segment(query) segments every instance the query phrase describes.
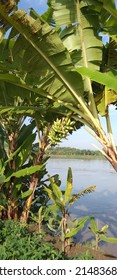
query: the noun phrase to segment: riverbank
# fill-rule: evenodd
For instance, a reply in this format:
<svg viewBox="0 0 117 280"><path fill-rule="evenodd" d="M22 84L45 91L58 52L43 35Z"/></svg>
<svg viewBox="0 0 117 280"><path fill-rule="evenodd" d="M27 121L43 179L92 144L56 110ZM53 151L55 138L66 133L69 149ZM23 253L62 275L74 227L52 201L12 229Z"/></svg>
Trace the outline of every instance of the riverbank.
<svg viewBox="0 0 117 280"><path fill-rule="evenodd" d="M46 155L47 155L51 158L57 159L55 158L64 159L104 159L104 157L99 151L93 150L84 150L86 149L81 150L76 148L64 147L58 147L54 148L50 148L46 153Z"/></svg>
<svg viewBox="0 0 117 280"><path fill-rule="evenodd" d="M99 250L93 249L91 243L86 245L78 242L76 243L72 242L67 258L72 260L72 259L76 260L75 259L87 260L91 259L89 260L113 260L117 259L117 257L112 254L108 251L108 252L103 251L100 246ZM48 233L46 233L45 240L47 242L54 244L55 249L61 250L61 240L59 236L55 235L51 235ZM31 233L38 232L38 225L34 223L30 223L32 224L29 224L29 230Z"/></svg>
<svg viewBox="0 0 117 280"><path fill-rule="evenodd" d="M48 154L49 157L55 159L81 159L88 160L92 159L96 160L97 158L97 160L101 159L105 159L105 157L104 157L100 155L101 156L87 155L80 155L70 154L72 155L68 154L64 155L66 154Z"/></svg>

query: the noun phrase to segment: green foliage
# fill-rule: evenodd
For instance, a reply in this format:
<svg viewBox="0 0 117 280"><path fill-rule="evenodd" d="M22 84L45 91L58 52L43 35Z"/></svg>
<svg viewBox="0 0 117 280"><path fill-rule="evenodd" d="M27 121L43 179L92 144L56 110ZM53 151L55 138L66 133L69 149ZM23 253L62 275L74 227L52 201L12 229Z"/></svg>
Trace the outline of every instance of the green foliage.
<svg viewBox="0 0 117 280"><path fill-rule="evenodd" d="M68 170L67 179L65 193L65 203L68 202L69 198L70 198L73 187L72 184L73 184L72 180L73 182L72 177L72 171L70 167Z"/></svg>
<svg viewBox="0 0 117 280"><path fill-rule="evenodd" d="M3 260L50 260L63 259L62 253L54 248L52 244L50 243L45 242L44 239L46 237L41 237L37 234L35 233L31 235L28 231L27 227L24 227L21 223L12 221L8 221L4 222L0 222L0 259Z"/></svg>
<svg viewBox="0 0 117 280"><path fill-rule="evenodd" d="M0 207L5 210L6 214L4 214L4 218L8 218L8 210L9 212L9 219L10 217L14 218L14 212L18 214L15 215L19 216L25 200L28 196L32 194L32 190L29 190L29 179L31 175L38 171L43 173L45 169L44 165L40 165L32 166L32 162L30 160L30 156L32 152L33 143L37 134L32 132L35 126L35 122L34 121L27 125L23 124L24 120L22 116L18 121L17 119L17 115L13 115L13 119L10 119L9 113L2 115L0 120L1 124L1 131L0 160L0 164L1 168L0 173L0 186L1 190L0 197ZM25 135L27 136L27 133L30 135L26 138ZM2 212L1 215L2 217Z"/></svg>
<svg viewBox="0 0 117 280"><path fill-rule="evenodd" d="M13 55L15 63L14 67L16 68L16 64L19 69L19 75L21 75L20 80L16 75L12 75L7 74L7 77L4 77L8 81L27 89L27 90L43 94L45 91L45 97L48 91L48 96L53 96L57 101L58 97L58 89L61 93L62 100L67 102L68 94L69 94L68 90L64 90L61 81L62 80L57 78L60 77L59 70L63 72L61 78L65 80L66 78L66 70L69 77L70 83L74 86L72 87L77 87L80 92L83 88L82 80L78 73L75 76L69 71L73 69L71 59L68 53L62 43L57 33L51 29L47 23L45 24L44 20L40 16L37 20L28 15L23 11L18 11L12 14L12 17L8 16L7 18L9 26L13 25L15 29L15 33L11 31L9 38L10 39L17 35L18 35L17 39L13 47ZM3 19L3 15L6 8L5 5L0 8L0 15ZM30 61L30 53L34 54L32 59ZM74 101L74 97L70 96L70 100ZM31 46L27 49L27 42ZM76 83L77 79L80 80L78 84ZM27 27L28 22L30 27L28 29ZM16 17L19 18L19 21L16 20ZM20 71L20 66L22 67L22 71ZM23 71L24 75L22 78L22 72ZM42 42L42 35L44 42ZM51 45L51 51L49 50ZM27 21L26 26L24 25ZM19 66L17 65L19 61ZM3 79L3 74L1 78ZM31 38L29 39L30 34ZM30 42L33 41L33 44ZM59 60L56 58L59 57Z"/></svg>
<svg viewBox="0 0 117 280"><path fill-rule="evenodd" d="M83 75L88 77L92 80L97 82L108 87L109 89L113 89L116 92L117 92L117 86L115 77L116 73L116 71L111 71L107 73L103 73L97 72L86 68L80 67L82 68L78 68L77 71ZM110 102L109 104L113 103L113 99L112 102L110 98ZM116 100L115 98L115 100L114 103ZM116 93L115 94L117 95Z"/></svg>
<svg viewBox="0 0 117 280"><path fill-rule="evenodd" d="M18 172L13 172L9 177L5 178L4 182L2 183L6 183L9 182L12 177L20 178L26 176L30 175L38 171L43 167L41 166L33 166L35 167L30 167L20 170L16 171Z"/></svg>
<svg viewBox="0 0 117 280"><path fill-rule="evenodd" d="M109 70L112 76L114 69L116 74L116 64L111 54L113 48L113 52L116 59L116 42L117 38L116 34L117 26L116 22L117 14L115 6L113 1L109 2L107 6L105 1L84 0L70 1L52 0L48 2L49 8L47 12L41 18L32 8L29 15L22 10L15 11L13 4L1 2L0 8L1 30L2 34L11 28L8 40L3 40L3 36L1 36L1 53L2 53L0 65L0 86L3 99L5 94L7 98L15 95L21 98L22 96L27 99L31 100L29 108L27 102L20 104L21 108L17 110L25 114L23 106L27 106L28 112L34 116L36 111L40 116L42 112L41 106L36 106L38 98L42 97L46 100L50 98L53 108L64 115L72 114L73 119L89 127L94 133L89 130L93 135L102 145L104 149L102 152L117 170L116 157L117 151L113 140L111 127L109 118L108 105L116 101L116 93L109 92L113 85L115 90L116 77L113 77L113 84L111 77L108 86L108 102L105 104L106 97L105 92L98 82L104 85L107 81L108 74L102 75L101 78L95 70L105 72ZM100 36L100 32L107 32L110 36L110 40L106 54L105 53ZM107 136L102 128L99 113L106 117L107 125ZM11 108L10 104L5 103L1 111L8 110L12 111L13 109L17 112L16 105ZM58 138L54 140L52 131L50 136L57 144ZM61 28L51 27L54 24L58 24ZM96 83L91 82L93 79L92 74L96 79ZM94 98L99 94L102 96L98 99ZM95 92L94 86L99 89ZM86 70L88 73L83 74Z"/></svg>
<svg viewBox="0 0 117 280"><path fill-rule="evenodd" d="M72 118L81 123L89 127L94 133L88 130L102 145L104 149L102 152L117 170L116 157L117 151L113 140L111 127L109 118L108 105L116 101L116 93L111 94L110 89L115 83L115 76L108 86L108 101L105 106L106 97L105 92L98 82L100 83L100 79L95 70L105 72L109 69L111 74L116 70L116 65L111 55L113 50L116 56L116 23L117 13L113 1L106 6L105 1L94 1L90 0L86 1L83 0L71 1L52 0L48 2L49 10L41 18L32 8L29 16L23 10L10 12L15 6L1 2L0 8L1 28L2 34L11 28L8 41L1 39L1 54L2 52L0 67L0 86L3 98L5 93L7 99L10 94L10 100L13 94L19 97L24 97L24 103L20 104L21 108L17 110L25 114L25 108L21 107L27 105L27 112L34 116L37 111L40 117L42 113L42 107L37 105L38 98L50 99L53 108L64 115L72 114ZM99 33L107 31L112 38L109 43L107 54L106 57ZM107 125L107 136L102 128L99 113L106 117ZM16 106L11 107L4 102L3 110L17 111ZM97 83L93 83L90 75L92 70L96 78ZM55 137L55 132L51 132L50 136L54 143L58 142L59 136L53 140L53 133ZM107 83L107 77L101 75L101 83L105 85L105 79ZM91 70L86 75L80 72L84 71L84 66L86 71ZM25 98L31 100L30 104L25 104ZM54 23L63 28L51 27ZM98 100L94 97L98 94L102 95ZM95 93L94 86L98 89ZM51 18L54 17L53 24ZM102 62L102 57L106 59ZM78 124L77 128L81 127Z"/></svg>
<svg viewBox="0 0 117 280"><path fill-rule="evenodd" d="M6 218L14 218L14 214L15 212L18 219L21 214L21 210L23 210L28 199L31 198L31 202L33 199L33 206L31 210L33 212L35 199L42 204L44 199L46 200L47 196L42 190L42 186L41 181L46 173L46 168L45 168L47 160L44 156L45 150L53 144L48 135L51 129L53 123L60 114L56 112L51 112L52 102L45 101L34 94L30 93L30 98L28 99L26 92L20 94L20 90L15 91L10 87L5 86L7 92L3 92L4 86L3 81L0 85L2 92L2 97L0 101L1 110L0 117L0 185L1 189L0 200L0 209L5 210L3 217ZM4 39L0 47L4 55L0 58L4 60L11 51L14 43ZM37 178L37 186L36 184L33 191L30 187L34 173ZM24 123L27 116L31 116L30 122L29 126ZM65 121L63 126L67 134L70 129ZM38 134L38 143L34 144L37 132ZM58 143L64 135L60 133ZM8 208L9 210L9 217L8 216ZM62 117L60 121L62 123Z"/></svg>
<svg viewBox="0 0 117 280"><path fill-rule="evenodd" d="M90 254L88 250L85 251L87 252L82 253L80 256L72 258L74 259L72 260L90 260L94 259L94 258L91 253Z"/></svg>
<svg viewBox="0 0 117 280"><path fill-rule="evenodd" d="M38 224L38 233L41 234L42 232L42 223L44 219L44 218L46 215L46 207L40 206L40 207L37 214L34 214L32 211L31 214L30 218L35 222Z"/></svg>
<svg viewBox="0 0 117 280"><path fill-rule="evenodd" d="M85 157L89 156L94 157L100 157L100 152L95 150L83 149L74 148L66 147L54 147L56 148L51 147L51 148L47 150L46 154L50 156L57 157L64 157L68 158L73 157L75 158L79 157L83 157L81 156Z"/></svg>
<svg viewBox="0 0 117 280"><path fill-rule="evenodd" d="M100 229L98 227L93 216L92 218L91 216L90 221L91 226L90 229L93 234L94 234L95 238L95 246L97 251L99 247L99 242L102 241L108 242L111 243L115 243L116 245L117 241L117 238L114 238L106 236L107 230L109 226L107 224L105 225Z"/></svg>
<svg viewBox="0 0 117 280"><path fill-rule="evenodd" d="M90 187L85 190L82 191L77 194L70 195L73 189L72 176L72 171L70 167L69 167L68 171L66 187L64 194L64 196L62 192L56 184L52 178L49 178L50 182L50 186L49 188L45 187L46 190L51 200L59 207L60 207L61 212L65 212L63 211L72 204L83 195L87 193L89 193L95 190L95 186Z"/></svg>
<svg viewBox="0 0 117 280"><path fill-rule="evenodd" d="M99 27L98 14L96 10L92 8L93 9L91 9L86 1L64 1L52 0L51 4L53 11L53 17L57 25L58 26L62 27L62 32L61 30L60 36L64 44L69 51L73 60L74 64L79 67L84 65L84 57L83 59L84 53L83 46L81 37L83 37L87 59L87 67L99 70L102 58L102 45L101 38L98 33L97 30ZM90 42L88 39L90 36ZM81 27L82 29L82 35L81 32Z"/></svg>
<svg viewBox="0 0 117 280"><path fill-rule="evenodd" d="M55 208L52 210L56 213L59 212L61 213L61 217L57 216L57 213L53 218L49 219L49 229L55 231L55 230L54 226L53 228L54 220L58 222L59 226L58 228L61 233L62 246L62 250L66 253L67 241L68 238L70 242L70 238L71 238L75 235L83 228L85 223L88 219L88 216L85 217L79 220L75 219L71 221L69 211L69 206L75 202L77 200L83 195L87 193L89 193L95 190L95 186L87 188L87 189L77 194L71 194L73 189L72 175L72 171L70 167L69 166L67 177L66 187L64 192L63 193L52 178L49 178L50 182L50 186L45 188L50 199L54 204Z"/></svg>
<svg viewBox="0 0 117 280"><path fill-rule="evenodd" d="M116 22L117 14L113 0L106 5L106 1L97 1L93 0L83 1L70 1L52 0L48 1L49 5L49 10L41 18L32 8L29 16L22 10L16 10L16 1L7 1L7 3L1 0L0 5L0 90L1 94L0 107L1 108L0 119L1 124L0 131L0 166L1 170L0 183L1 190L0 199L0 209L5 210L9 212L9 218L13 218L14 212L25 204L25 200L32 196L37 186L35 186L32 192L30 185L35 176L40 187L39 179L42 178L45 172L45 167L40 168L42 163L45 150L52 144L58 144L63 136L66 137L67 133L72 131L75 127L79 128L78 121L87 126L94 131L93 135L102 145L104 149L103 153L117 170L117 152L113 139L109 116L108 106L116 102L117 98L116 89L116 60L117 54L116 37L117 26ZM88 188L84 191L75 195L71 195L72 187L72 179L70 182L70 170L69 172L65 195L59 190L57 185L50 179L52 188L48 189L48 194L62 213L73 203L84 194L94 190L94 188ZM99 37L99 31L107 32L111 37L107 47L102 48L102 43ZM28 127L30 132L27 133L28 129L23 124L26 116L32 116L35 120L36 124ZM52 117L51 110L55 113L70 116L77 122L77 126L70 120L66 118L62 119ZM106 118L107 126L107 137L103 131L98 114L99 113ZM39 149L36 151L33 145L36 134L32 129L37 127L39 140ZM52 28L48 25L56 22L60 27L62 24L62 29ZM11 29L8 39L3 39L5 32ZM92 82L92 80L109 88L104 88ZM96 93L94 89L94 84L98 89ZM100 70L109 73L98 73ZM54 21L50 20L54 15ZM25 135L29 136L25 140ZM46 101L49 97L50 102ZM102 56L104 60L102 64ZM116 91L111 91L110 88Z"/></svg>

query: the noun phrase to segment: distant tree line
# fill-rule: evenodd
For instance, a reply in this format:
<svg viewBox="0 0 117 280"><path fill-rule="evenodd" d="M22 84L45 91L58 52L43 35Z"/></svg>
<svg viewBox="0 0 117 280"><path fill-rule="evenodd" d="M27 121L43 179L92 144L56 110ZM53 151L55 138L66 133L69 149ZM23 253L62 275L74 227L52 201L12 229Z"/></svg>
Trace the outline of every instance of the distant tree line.
<svg viewBox="0 0 117 280"><path fill-rule="evenodd" d="M102 157L102 156L99 151L86 149L80 149L68 147L51 147L47 152L48 155L52 156L56 155L54 156L76 156L74 157L79 156L95 156Z"/></svg>

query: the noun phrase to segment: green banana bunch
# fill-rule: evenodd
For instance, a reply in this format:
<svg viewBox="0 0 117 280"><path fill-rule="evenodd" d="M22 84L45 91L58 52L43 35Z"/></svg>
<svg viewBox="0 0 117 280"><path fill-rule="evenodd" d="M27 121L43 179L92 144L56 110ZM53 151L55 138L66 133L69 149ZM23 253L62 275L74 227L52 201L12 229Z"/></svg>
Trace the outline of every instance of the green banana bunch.
<svg viewBox="0 0 117 280"><path fill-rule="evenodd" d="M65 139L69 133L71 133L74 129L75 121L71 121L71 119L67 117L65 118L59 119L57 118L54 122L48 136L49 139L53 145L57 145L63 138Z"/></svg>

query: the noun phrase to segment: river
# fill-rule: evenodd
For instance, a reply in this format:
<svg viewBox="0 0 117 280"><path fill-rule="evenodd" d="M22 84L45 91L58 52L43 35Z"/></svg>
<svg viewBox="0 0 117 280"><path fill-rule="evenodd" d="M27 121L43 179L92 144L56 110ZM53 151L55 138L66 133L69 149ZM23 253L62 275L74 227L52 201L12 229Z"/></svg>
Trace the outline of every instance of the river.
<svg viewBox="0 0 117 280"><path fill-rule="evenodd" d="M117 174L112 167L108 161L99 159L100 160L92 159L94 160L72 159L49 159L47 166L48 172L51 176L55 174L59 174L61 182L61 189L65 189L67 175L68 167L72 167L73 179L73 193L76 193L88 187L96 185L96 191L81 197L70 209L71 215L74 217L80 218L87 215L95 217L96 222L100 228L106 224L108 224L109 228L106 236L117 237ZM84 228L84 230L80 231L76 236L76 240L80 242L87 242L92 240L93 236L89 229L89 221ZM117 244L112 244L102 242L101 248L107 253L113 254L117 257Z"/></svg>

